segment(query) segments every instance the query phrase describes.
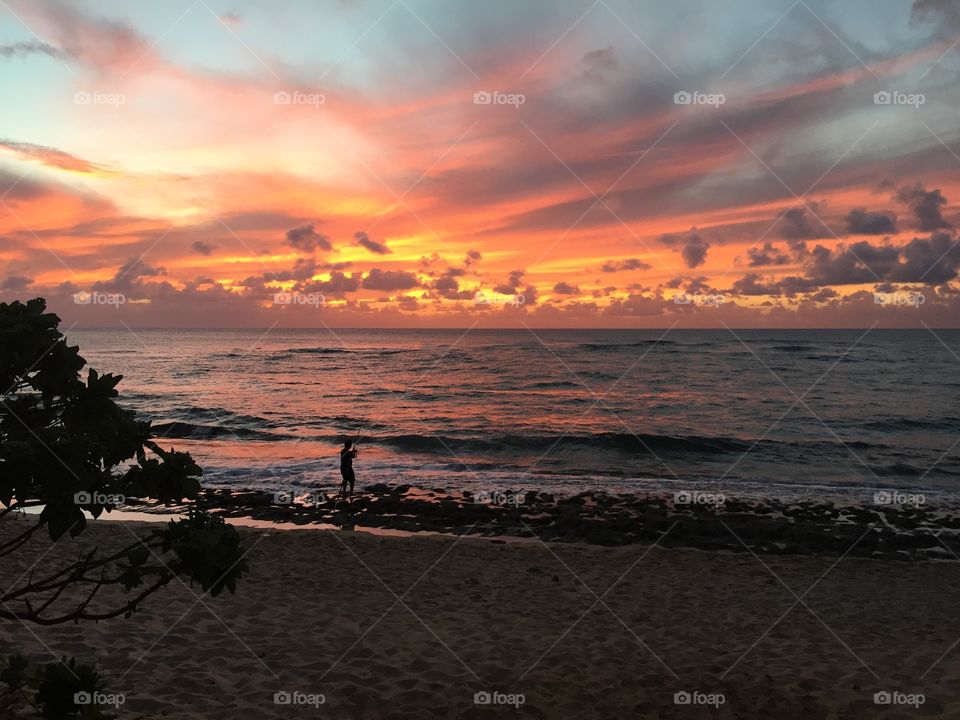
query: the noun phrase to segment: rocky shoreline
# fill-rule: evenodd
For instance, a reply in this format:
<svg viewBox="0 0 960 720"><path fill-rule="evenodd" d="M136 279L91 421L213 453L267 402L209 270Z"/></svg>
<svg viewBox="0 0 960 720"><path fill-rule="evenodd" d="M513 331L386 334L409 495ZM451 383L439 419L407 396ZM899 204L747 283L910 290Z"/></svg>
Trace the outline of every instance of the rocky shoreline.
<svg viewBox="0 0 960 720"><path fill-rule="evenodd" d="M408 532L430 532L503 538L538 538L544 541L615 546L657 543L662 546L768 554L839 555L873 558L938 558L954 560L960 555L960 512L942 507L893 503L862 506L838 506L831 502L784 503L773 500L744 500L703 493L610 494L593 490L562 498L538 491L480 493L417 489L407 485L376 484L357 492L350 501L337 500L334 492L297 495L247 490L204 490L196 505L229 518L247 518L265 522L333 526L348 530L369 528ZM129 508L159 513L170 509L143 505Z"/></svg>

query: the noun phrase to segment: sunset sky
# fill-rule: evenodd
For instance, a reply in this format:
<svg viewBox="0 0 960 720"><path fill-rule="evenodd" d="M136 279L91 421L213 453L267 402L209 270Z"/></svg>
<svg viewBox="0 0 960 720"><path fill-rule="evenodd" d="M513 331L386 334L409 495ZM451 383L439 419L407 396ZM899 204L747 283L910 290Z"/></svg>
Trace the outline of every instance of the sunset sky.
<svg viewBox="0 0 960 720"><path fill-rule="evenodd" d="M139 326L368 326L705 327L956 326L960 308L960 211L960 4L946 0L747 1L503 0L440 2L429 0L168 0L164 2L1 0L0 5L0 300L44 296L66 322Z"/></svg>

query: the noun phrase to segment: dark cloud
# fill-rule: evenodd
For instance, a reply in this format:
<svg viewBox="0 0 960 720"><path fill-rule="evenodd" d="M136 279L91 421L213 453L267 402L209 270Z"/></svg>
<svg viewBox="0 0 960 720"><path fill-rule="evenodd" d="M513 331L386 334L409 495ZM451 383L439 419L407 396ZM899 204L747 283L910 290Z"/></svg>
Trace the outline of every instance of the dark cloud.
<svg viewBox="0 0 960 720"><path fill-rule="evenodd" d="M384 271L375 267L368 272L362 283L364 289L389 292L393 291L414 289L420 285L417 275L406 271L390 270Z"/></svg>
<svg viewBox="0 0 960 720"><path fill-rule="evenodd" d="M788 239L787 244L795 260L800 261L806 258L809 254L809 250L806 241L801 239Z"/></svg>
<svg viewBox="0 0 960 720"><path fill-rule="evenodd" d="M482 255L479 251L469 250L465 257L464 263L468 267L482 259Z"/></svg>
<svg viewBox="0 0 960 720"><path fill-rule="evenodd" d="M446 264L446 260L438 252L434 252L428 256L421 256L419 263L421 271L431 276L437 276L443 272L443 268Z"/></svg>
<svg viewBox="0 0 960 720"><path fill-rule="evenodd" d="M765 242L762 248L751 247L747 252L749 266L755 267L781 265L790 264L790 257L783 253L770 242Z"/></svg>
<svg viewBox="0 0 960 720"><path fill-rule="evenodd" d="M823 288L818 291L810 295L808 299L815 302L824 302L832 299L838 297L838 293L831 288Z"/></svg>
<svg viewBox="0 0 960 720"><path fill-rule="evenodd" d="M816 217L811 221L808 217L806 208L791 208L778 214L780 221L779 234L784 238L792 241L829 237L833 237L828 228Z"/></svg>
<svg viewBox="0 0 960 720"><path fill-rule="evenodd" d="M601 315L618 316L656 316L664 313L664 304L659 298L647 296L642 294L631 294L626 298L616 298L602 311Z"/></svg>
<svg viewBox="0 0 960 720"><path fill-rule="evenodd" d="M142 258L134 258L124 263L118 270L113 279L97 288L108 291L131 290L140 285L142 278L159 276L167 274L165 268L149 264Z"/></svg>
<svg viewBox="0 0 960 720"><path fill-rule="evenodd" d="M941 208L947 204L939 189L926 191L922 184L918 183L911 187L909 186L899 188L896 198L909 206L917 220L917 228L923 232L930 232L941 229L951 227L942 217Z"/></svg>
<svg viewBox="0 0 960 720"><path fill-rule="evenodd" d="M38 40L31 40L4 45L0 45L0 58L24 57L38 54L58 58L63 58L67 55L58 48Z"/></svg>
<svg viewBox="0 0 960 720"><path fill-rule="evenodd" d="M914 0L911 12L911 22L918 22L939 23L941 31L946 33L953 29L960 27L960 5L954 0Z"/></svg>
<svg viewBox="0 0 960 720"><path fill-rule="evenodd" d="M307 253L313 253L318 250L331 251L333 247L329 237L316 232L314 223L296 227L287 231L286 236L286 242L291 246L299 251Z"/></svg>
<svg viewBox="0 0 960 720"><path fill-rule="evenodd" d="M455 268L451 268L442 276L433 282L431 287L440 297L451 300L464 300L474 298L474 293L470 291L460 289L459 282L456 277L462 274L462 270Z"/></svg>
<svg viewBox="0 0 960 720"><path fill-rule="evenodd" d="M271 271L264 272L262 275L245 279L242 284L248 287L259 287L266 283L286 282L295 281L308 281L316 274L318 269L315 261L311 258L298 258L295 262L293 268L289 270Z"/></svg>
<svg viewBox="0 0 960 720"><path fill-rule="evenodd" d="M791 276L766 282L758 273L749 273L742 278L734 282L732 286L732 292L739 295L751 296L766 295L793 297L799 293L809 292L815 288L815 284L806 278Z"/></svg>
<svg viewBox="0 0 960 720"><path fill-rule="evenodd" d="M808 266L806 275L815 286L871 283L888 276L896 267L899 259L899 248L889 245L874 245L865 240L846 245L841 245L833 250L818 245L811 253L812 263Z"/></svg>
<svg viewBox="0 0 960 720"><path fill-rule="evenodd" d="M448 299L456 299L459 295L459 284L455 277L442 276L433 283L432 288L442 297Z"/></svg>
<svg viewBox="0 0 960 720"><path fill-rule="evenodd" d="M22 175L7 171L0 167L0 195L8 205L15 200L32 200L44 197L53 197L60 194L70 194L75 195L75 191L71 189L53 182L43 182L26 177ZM94 205L89 196L80 196L87 204ZM100 201L99 205L105 208L110 205L105 201ZM38 234L36 230L29 235Z"/></svg>
<svg viewBox="0 0 960 720"><path fill-rule="evenodd" d="M413 296L406 295L398 297L394 302L396 306L405 311L416 311L420 306L418 299Z"/></svg>
<svg viewBox="0 0 960 720"><path fill-rule="evenodd" d="M622 260L609 260L601 266L601 271L607 273L629 270L646 270L652 267L648 264L643 262L635 257Z"/></svg>
<svg viewBox="0 0 960 720"><path fill-rule="evenodd" d="M383 243L371 239L366 232L359 232L353 233L357 244L376 254L390 254L392 251Z"/></svg>
<svg viewBox="0 0 960 720"><path fill-rule="evenodd" d="M207 256L211 255L216 247L215 245L199 240L191 244L192 250L200 254Z"/></svg>
<svg viewBox="0 0 960 720"><path fill-rule="evenodd" d="M685 235L665 234L659 239L662 243L679 251L687 267L692 268L698 267L705 262L710 243L693 229Z"/></svg>
<svg viewBox="0 0 960 720"><path fill-rule="evenodd" d="M685 290L691 294L718 294L720 293L710 286L706 276L698 276L688 280Z"/></svg>
<svg viewBox="0 0 960 720"><path fill-rule="evenodd" d="M956 279L960 270L960 240L950 233L938 231L929 238L915 238L901 249L900 257L901 261L889 279L899 282L913 282L942 283Z"/></svg>
<svg viewBox="0 0 960 720"><path fill-rule="evenodd" d="M619 66L619 61L616 52L612 46L606 47L588 52L582 57L581 62L585 67L583 77L595 82L604 82L607 75L615 71Z"/></svg>
<svg viewBox="0 0 960 720"><path fill-rule="evenodd" d="M497 293L507 295L516 293L520 285L525 274L525 270L515 270L511 272L507 281L495 286L494 291Z"/></svg>
<svg viewBox="0 0 960 720"><path fill-rule="evenodd" d="M892 234L897 232L896 225L896 217L892 212L886 211L869 212L862 208L858 208L851 211L845 218L847 225L847 230L849 234L877 235Z"/></svg>
<svg viewBox="0 0 960 720"><path fill-rule="evenodd" d="M31 285L34 281L33 279L25 276L9 275L0 282L0 290L15 292L19 292L24 290Z"/></svg>
<svg viewBox="0 0 960 720"><path fill-rule="evenodd" d="M553 293L564 295L576 295L580 293L580 287L576 285L573 285L564 281L562 281L555 284L553 288Z"/></svg>
<svg viewBox="0 0 960 720"><path fill-rule="evenodd" d="M875 245L866 240L838 247L834 251L819 245L811 252L803 275L767 280L755 273L749 273L732 284L733 292L744 295L783 295L791 297L799 293L810 292L827 286L860 285L880 283L913 283L940 284L956 280L960 271L960 243L953 233L939 232L928 238L915 238L903 246L885 244Z"/></svg>
<svg viewBox="0 0 960 720"><path fill-rule="evenodd" d="M331 271L331 279L314 284L316 289L320 292L326 295L342 295L346 293L357 291L361 285L361 277L360 273L354 273L349 276L338 270Z"/></svg>

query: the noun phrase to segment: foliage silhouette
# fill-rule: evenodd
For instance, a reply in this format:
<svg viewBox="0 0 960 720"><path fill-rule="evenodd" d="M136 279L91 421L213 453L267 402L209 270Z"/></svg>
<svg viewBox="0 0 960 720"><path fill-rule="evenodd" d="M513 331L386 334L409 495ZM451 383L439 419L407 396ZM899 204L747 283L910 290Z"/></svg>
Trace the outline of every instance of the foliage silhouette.
<svg viewBox="0 0 960 720"><path fill-rule="evenodd" d="M130 499L154 499L164 503L178 503L197 497L202 471L189 454L162 448L151 438L151 425L117 403L120 375L100 374L89 368L84 380L80 373L87 364L76 346L68 346L59 326L60 320L41 299L0 304L0 561L30 567L22 561L30 541L59 541L80 535L87 527L87 511L95 520ZM0 619L45 625L128 616L138 610L145 599L178 576L214 596L226 589L232 593L248 566L237 530L219 518L191 508L186 518L143 533L124 547L101 553L97 548L79 550L71 561L40 573L34 568L8 588L0 588ZM38 691L33 705L46 717L71 717L82 711L73 702L73 692L98 690L100 682L93 670L67 659L44 667L32 681ZM8 696L23 692L27 677L22 658L13 655L0 672ZM99 717L97 708L85 707L82 717ZM21 575L5 571L4 578Z"/></svg>

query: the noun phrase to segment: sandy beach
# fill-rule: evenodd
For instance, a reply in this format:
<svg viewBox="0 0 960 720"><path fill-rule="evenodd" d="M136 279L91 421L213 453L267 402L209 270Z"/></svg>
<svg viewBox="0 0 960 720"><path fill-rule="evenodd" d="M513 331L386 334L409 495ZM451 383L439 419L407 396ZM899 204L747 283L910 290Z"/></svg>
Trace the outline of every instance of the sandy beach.
<svg viewBox="0 0 960 720"><path fill-rule="evenodd" d="M124 694L120 718L480 718L498 715L539 718L791 717L795 718L957 717L960 707L955 691L960 675L960 622L954 609L960 599L960 565L951 561L872 560L853 557L773 556L640 545L618 547L445 536L383 537L361 532L244 530L251 570L234 595L210 598L176 581L133 617L95 624L42 627L6 624L1 651L17 644L41 663L63 654L95 659L107 678L109 692ZM147 527L142 523L96 522L80 542L108 547ZM75 542L66 541L48 554L22 558L24 572L37 560L43 568L75 552ZM876 704L874 694L887 692L896 704Z"/></svg>

